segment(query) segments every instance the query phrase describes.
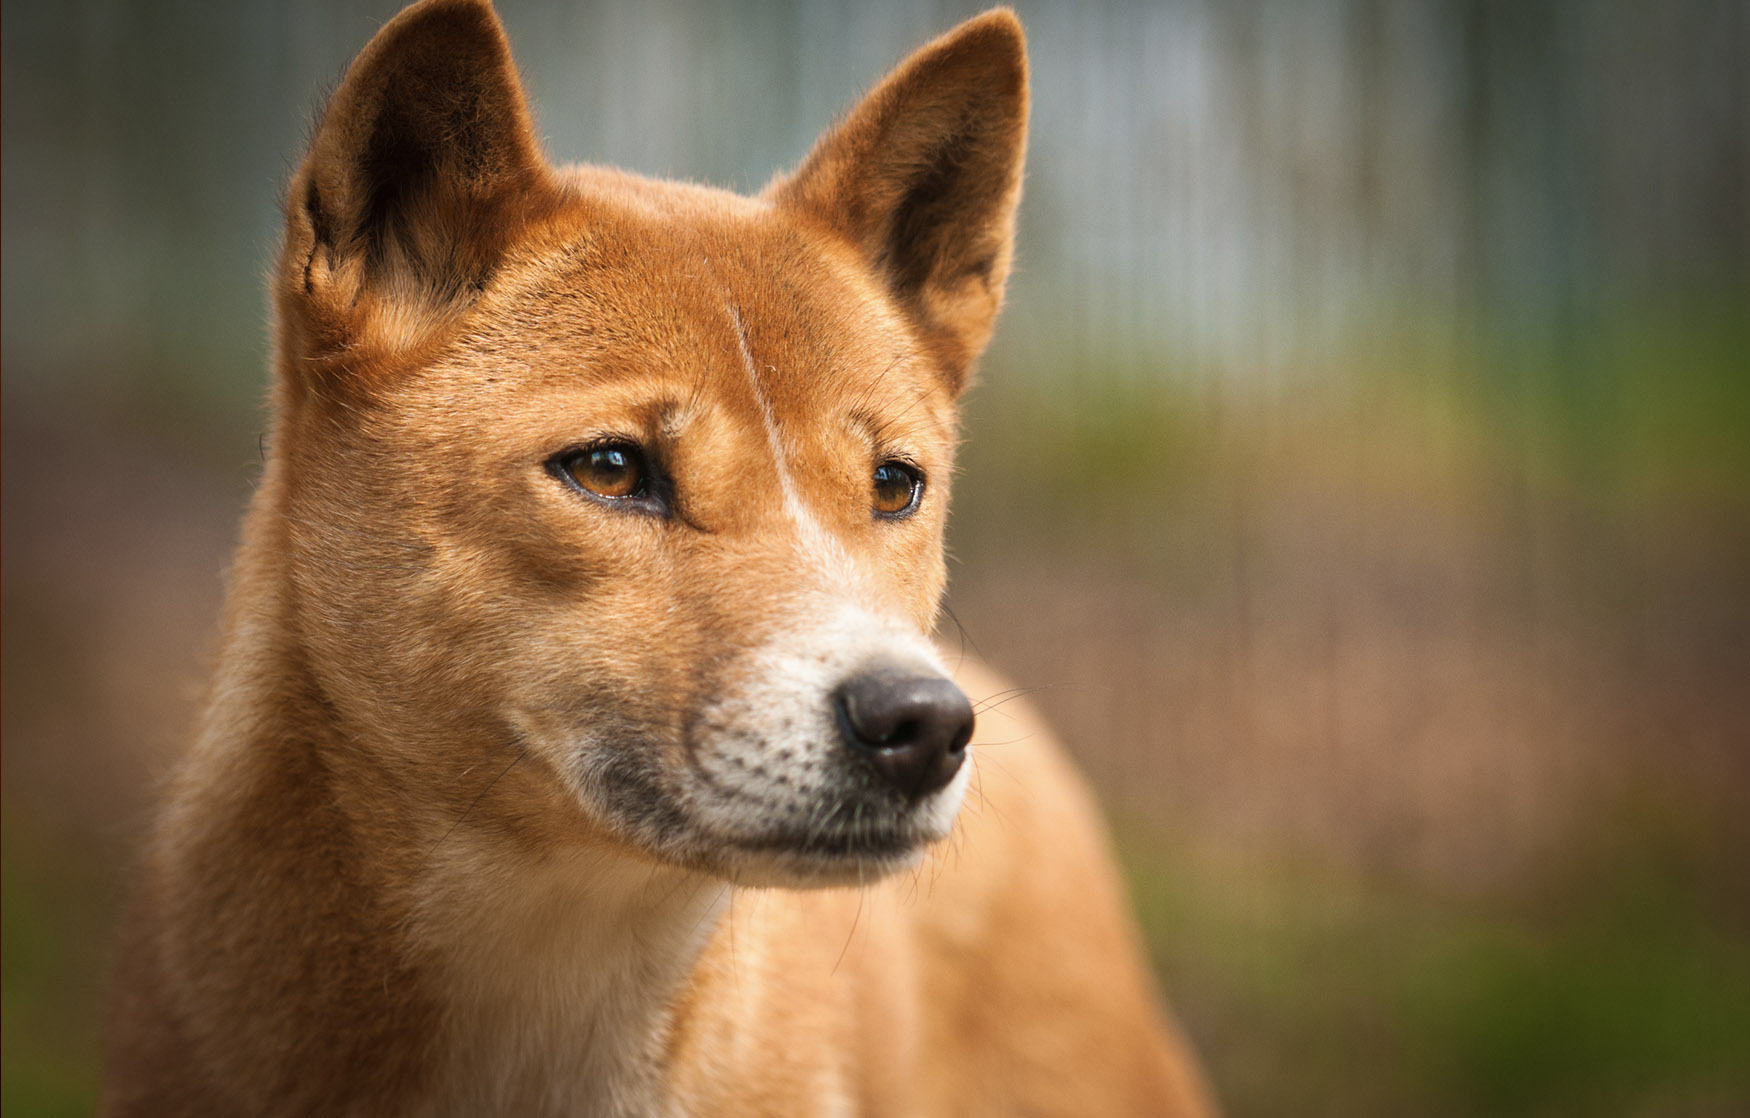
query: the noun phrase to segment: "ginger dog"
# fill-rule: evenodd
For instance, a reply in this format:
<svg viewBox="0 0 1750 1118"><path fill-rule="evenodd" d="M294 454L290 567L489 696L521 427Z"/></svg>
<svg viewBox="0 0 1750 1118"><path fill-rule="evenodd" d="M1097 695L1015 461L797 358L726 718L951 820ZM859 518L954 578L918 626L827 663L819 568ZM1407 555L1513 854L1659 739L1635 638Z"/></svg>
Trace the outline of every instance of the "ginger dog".
<svg viewBox="0 0 1750 1118"><path fill-rule="evenodd" d="M215 682L195 744L168 789L122 938L111 999L103 1112L110 1115L1186 1115L1208 1110L1192 1062L1160 1012L1095 809L1043 728L1012 703L975 721L973 704L1002 686L970 665L952 676L928 638L944 586L943 534L959 397L1000 309L1020 188L1029 89L1021 26L1009 11L990 11L915 52L824 137L799 169L751 198L594 167L554 168L541 154L502 28L485 0L424 0L388 23L348 70L287 193L285 238L273 280L277 370L267 465L236 558Z"/></svg>

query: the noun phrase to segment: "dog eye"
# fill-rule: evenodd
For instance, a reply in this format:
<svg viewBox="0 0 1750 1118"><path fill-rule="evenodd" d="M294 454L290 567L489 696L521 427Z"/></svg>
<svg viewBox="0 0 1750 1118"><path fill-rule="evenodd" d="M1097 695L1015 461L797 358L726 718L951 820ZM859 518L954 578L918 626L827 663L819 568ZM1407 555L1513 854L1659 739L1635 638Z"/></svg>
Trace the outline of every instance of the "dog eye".
<svg viewBox="0 0 1750 1118"><path fill-rule="evenodd" d="M876 515L885 518L901 518L913 512L919 503L923 489L923 477L915 467L897 460L890 460L879 464L873 474L873 508Z"/></svg>
<svg viewBox="0 0 1750 1118"><path fill-rule="evenodd" d="M554 460L555 469L577 486L598 497L610 499L640 498L648 495L649 472L643 452L634 443L612 442L565 453Z"/></svg>

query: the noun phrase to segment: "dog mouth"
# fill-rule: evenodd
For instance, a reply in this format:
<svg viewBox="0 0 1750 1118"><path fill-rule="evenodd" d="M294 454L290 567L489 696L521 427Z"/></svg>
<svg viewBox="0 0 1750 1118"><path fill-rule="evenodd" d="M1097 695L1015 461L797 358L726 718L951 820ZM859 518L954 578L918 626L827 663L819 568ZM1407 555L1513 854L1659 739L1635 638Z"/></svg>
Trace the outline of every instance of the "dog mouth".
<svg viewBox="0 0 1750 1118"><path fill-rule="evenodd" d="M916 827L896 822L867 822L854 828L799 831L778 829L764 835L744 836L730 841L734 848L746 854L786 857L825 864L841 862L883 862L906 859L918 853L931 842L931 837L919 834Z"/></svg>
<svg viewBox="0 0 1750 1118"><path fill-rule="evenodd" d="M661 749L614 749L595 755L580 774L585 799L633 843L662 860L751 884L803 887L861 883L915 864L930 846L947 836L964 792L964 778L928 797L911 801L875 784L855 769L807 778L802 772L736 771L747 782L729 781L694 762L675 772L658 762Z"/></svg>
<svg viewBox="0 0 1750 1118"><path fill-rule="evenodd" d="M932 844L946 837L959 803L959 795L949 794L921 802L902 804L879 792L854 787L816 795L788 804L764 802L748 813L749 802L710 804L696 821L715 834L721 859L737 877L770 879L775 884L832 884L864 881L914 864Z"/></svg>
<svg viewBox="0 0 1750 1118"><path fill-rule="evenodd" d="M853 830L800 833L778 830L765 835L741 837L724 845L729 856L724 867L737 880L745 884L803 888L862 885L919 863L932 843L932 837L920 834L915 827L888 825L866 825Z"/></svg>

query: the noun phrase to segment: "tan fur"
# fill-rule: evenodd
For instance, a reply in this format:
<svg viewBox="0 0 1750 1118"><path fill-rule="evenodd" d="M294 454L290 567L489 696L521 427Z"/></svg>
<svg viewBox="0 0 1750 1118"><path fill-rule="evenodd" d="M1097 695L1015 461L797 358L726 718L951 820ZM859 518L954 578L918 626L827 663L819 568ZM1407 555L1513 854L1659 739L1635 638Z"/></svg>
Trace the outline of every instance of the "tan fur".
<svg viewBox="0 0 1750 1118"><path fill-rule="evenodd" d="M828 134L799 170L752 198L595 168L552 168L539 151L501 27L483 0L425 0L386 25L349 70L288 193L286 237L273 287L279 326L271 454L236 557L219 668L197 741L168 791L124 932L112 987L103 1114L1199 1115L1208 1105L1185 1050L1161 1018L1094 807L1046 733L1016 702L982 713L964 777L890 817L837 796L846 770L819 711L837 674L871 656L940 664L927 641L945 582L942 537L959 395L999 310L1020 186L1028 91L1021 28L1008 11L991 11L919 50ZM587 497L554 475L554 456L610 436L648 448L673 486L658 515ZM923 471L923 502L903 521L871 517L870 470L895 455ZM1003 685L966 664L957 677L975 700Z"/></svg>

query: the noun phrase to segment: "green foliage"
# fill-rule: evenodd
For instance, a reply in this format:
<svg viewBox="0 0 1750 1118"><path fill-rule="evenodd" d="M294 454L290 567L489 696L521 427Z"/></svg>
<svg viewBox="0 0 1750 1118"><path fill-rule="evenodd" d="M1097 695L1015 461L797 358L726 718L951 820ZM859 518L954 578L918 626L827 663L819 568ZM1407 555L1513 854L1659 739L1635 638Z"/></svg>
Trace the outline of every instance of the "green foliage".
<svg viewBox="0 0 1750 1118"><path fill-rule="evenodd" d="M1232 1116L1279 1114L1289 1098L1297 1113L1343 1115L1630 1115L1654 1113L1742 1113L1750 1093L1750 940L1725 930L1681 879L1583 874L1544 886L1562 899L1554 914L1434 898L1406 886L1304 865L1219 863L1171 858L1156 844L1126 843L1127 860L1146 934L1171 995L1208 1060L1219 1093Z"/></svg>
<svg viewBox="0 0 1750 1118"><path fill-rule="evenodd" d="M97 1102L96 991L109 919L97 900L104 892L78 857L54 859L12 823L19 815L8 804L3 873L0 877L0 955L3 959L4 991L0 999L0 1109L10 1118L45 1118L91 1114Z"/></svg>
<svg viewBox="0 0 1750 1118"><path fill-rule="evenodd" d="M1641 1113L1687 1100L1732 1096L1746 1100L1741 1062L1750 1045L1750 951L1709 932L1679 910L1623 922L1616 913L1546 936L1514 928L1491 928L1435 946L1400 996L1419 1062L1432 1082L1446 1085L1480 1115Z"/></svg>

